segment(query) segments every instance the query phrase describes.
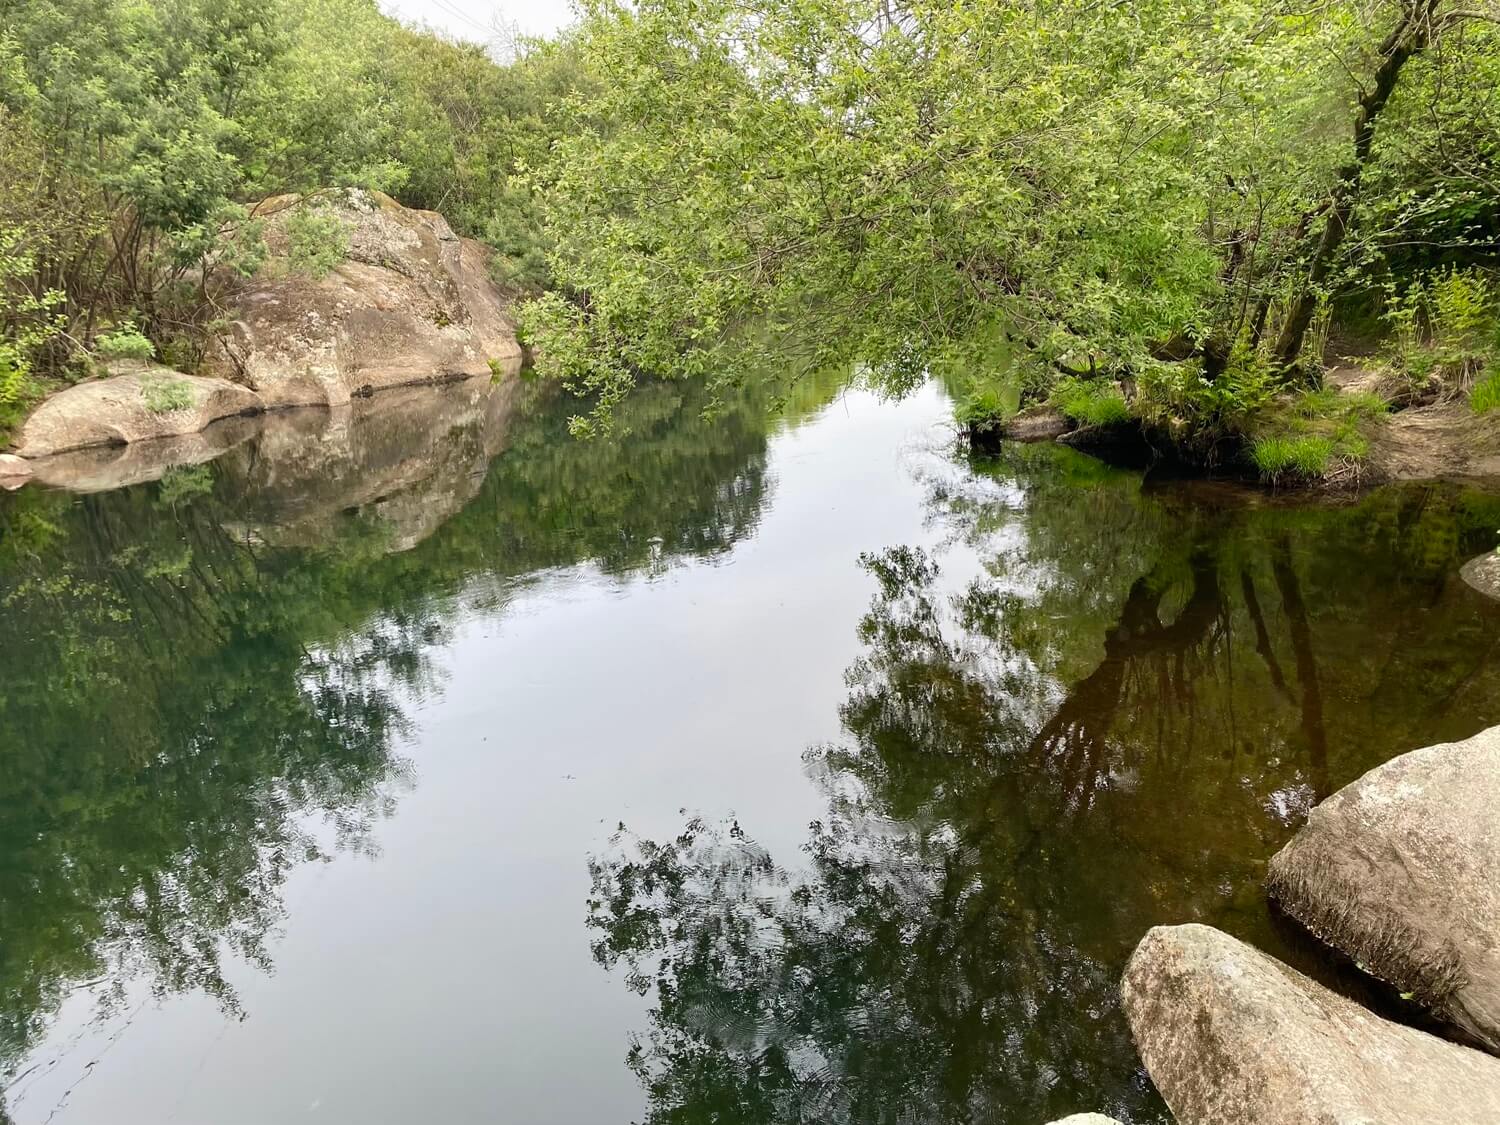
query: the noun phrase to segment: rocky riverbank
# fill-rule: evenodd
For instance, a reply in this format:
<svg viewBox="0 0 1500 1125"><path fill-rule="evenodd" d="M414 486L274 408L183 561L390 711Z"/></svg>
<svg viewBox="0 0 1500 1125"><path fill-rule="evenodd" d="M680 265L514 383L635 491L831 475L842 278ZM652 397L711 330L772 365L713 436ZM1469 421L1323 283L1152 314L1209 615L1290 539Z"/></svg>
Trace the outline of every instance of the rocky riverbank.
<svg viewBox="0 0 1500 1125"><path fill-rule="evenodd" d="M1500 1120L1500 944L1500 823L1494 791L1500 780L1500 727L1463 741L1415 750L1377 768L1322 802L1269 867L1268 892L1288 913L1360 969L1385 981L1450 1029L1451 1040L1383 1018L1231 936L1201 925L1156 927L1142 940L1126 968L1121 995L1133 1036L1151 1077L1181 1125L1299 1125L1306 1122L1479 1123Z"/></svg>
<svg viewBox="0 0 1500 1125"><path fill-rule="evenodd" d="M1411 398L1374 372L1345 366L1329 370L1325 386L1351 403L1358 395L1385 403L1387 411L1358 423L1361 457L1331 465L1327 475L1311 478L1277 477L1276 486L1339 492L1397 482L1441 480L1463 482L1500 481L1500 411L1476 413L1462 396ZM1206 469L1200 461L1183 457L1170 434L1150 434L1133 420L1097 425L1078 424L1053 405L1035 405L984 430L969 430L976 449L993 451L1001 440L1024 442L1059 441L1111 463L1143 468L1166 464L1185 470L1255 482L1262 478L1249 459L1233 451Z"/></svg>
<svg viewBox="0 0 1500 1125"><path fill-rule="evenodd" d="M21 426L0 472L0 485L18 484L37 474L35 461L76 450L184 439L222 420L293 406L343 406L355 398L396 387L516 372L523 356L506 299L487 273L491 252L483 244L457 237L441 214L404 208L379 192L351 191L325 194L313 202L289 196L268 200L256 209L269 255L253 277L228 283L221 295L228 311L228 329L214 340L200 372L190 374L139 361L104 361L108 375L70 386L46 399ZM294 267L297 251L287 225L299 208L313 206L342 229L343 256L320 278Z"/></svg>

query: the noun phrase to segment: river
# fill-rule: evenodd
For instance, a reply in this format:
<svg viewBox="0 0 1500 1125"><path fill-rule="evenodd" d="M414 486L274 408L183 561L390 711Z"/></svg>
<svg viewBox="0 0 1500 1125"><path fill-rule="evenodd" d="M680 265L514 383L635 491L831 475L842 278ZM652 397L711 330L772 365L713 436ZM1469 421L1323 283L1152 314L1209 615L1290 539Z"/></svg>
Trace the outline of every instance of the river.
<svg viewBox="0 0 1500 1125"><path fill-rule="evenodd" d="M1457 579L1459 564L1495 543L1500 498L1445 484L1382 490L1353 503L1312 505L1111 469L1057 446L1017 447L988 462L961 453L937 384L898 404L823 387L773 422L751 394L708 424L691 389L651 384L623 406L621 438L582 444L566 435L567 404L531 385L475 382L243 424L163 475L115 452L56 470L75 490L29 488L0 500L0 1044L5 1114L18 1123L528 1122L1039 1122L1086 1108L1153 1123L1166 1112L1136 1060L1115 996L1123 960L1150 924L1203 920L1313 968L1316 953L1267 908L1259 884L1265 861L1323 795L1401 751L1500 722L1500 611Z"/></svg>

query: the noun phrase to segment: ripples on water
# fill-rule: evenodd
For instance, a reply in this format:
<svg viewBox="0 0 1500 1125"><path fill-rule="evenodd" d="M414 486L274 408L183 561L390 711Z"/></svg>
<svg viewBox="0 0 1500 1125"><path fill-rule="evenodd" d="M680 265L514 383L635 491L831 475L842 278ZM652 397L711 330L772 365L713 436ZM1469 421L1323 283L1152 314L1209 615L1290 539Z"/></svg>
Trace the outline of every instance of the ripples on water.
<svg viewBox="0 0 1500 1125"><path fill-rule="evenodd" d="M853 393L768 427L760 401L739 401L711 428L683 387L649 386L630 402L620 442L580 444L565 437L565 406L520 385L492 393L483 382L226 428L181 449L166 473L131 448L53 464L49 479L79 492L28 490L0 500L0 1035L8 1114L17 1122L481 1121L1035 1121L1086 1108L1148 1123L1164 1113L1135 1059L1114 996L1124 957L1152 923L1205 920L1304 964L1310 950L1268 914L1259 885L1264 863L1318 799L1396 753L1500 722L1500 615L1456 578L1460 562L1493 544L1500 502L1445 484L1381 491L1355 504L1310 507L1121 473L1056 447L1026 447L977 465L958 454L935 387L896 407Z"/></svg>

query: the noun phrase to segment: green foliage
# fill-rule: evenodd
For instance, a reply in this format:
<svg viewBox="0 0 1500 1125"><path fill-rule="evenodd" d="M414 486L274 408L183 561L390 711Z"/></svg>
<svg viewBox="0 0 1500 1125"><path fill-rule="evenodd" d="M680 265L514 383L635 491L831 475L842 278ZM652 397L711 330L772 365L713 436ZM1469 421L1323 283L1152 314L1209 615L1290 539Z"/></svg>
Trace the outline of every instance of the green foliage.
<svg viewBox="0 0 1500 1125"><path fill-rule="evenodd" d="M350 238L349 229L344 219L331 209L313 204L302 204L294 208L286 223L286 232L288 240L288 264L292 270L315 279L323 278L348 256Z"/></svg>
<svg viewBox="0 0 1500 1125"><path fill-rule="evenodd" d="M134 325L126 324L95 338L94 349L97 355L106 360L127 360L149 361L154 357L154 349L151 343Z"/></svg>
<svg viewBox="0 0 1500 1125"><path fill-rule="evenodd" d="M195 399L191 384L183 379L161 374L153 374L142 382L141 393L147 409L154 414L161 414L188 408L194 405Z"/></svg>
<svg viewBox="0 0 1500 1125"><path fill-rule="evenodd" d="M32 231L29 227L8 227L0 223L0 447L5 443L11 429L42 390L33 374L36 359L62 332L64 321L59 311L65 296L57 289L37 289L35 283L36 257L29 244Z"/></svg>
<svg viewBox="0 0 1500 1125"><path fill-rule="evenodd" d="M601 72L599 97L582 106L541 178L559 282L585 299L546 296L526 312L543 368L595 397L601 419L644 371L734 381L759 368L861 364L891 393L908 389L938 352L978 350L997 321L1008 328L1036 382L1093 365L1108 379L1168 364L1198 369L1210 346L1248 334L1253 309L1299 268L1293 230L1327 186L1342 154L1323 122L1347 90L1348 68L1373 36L1338 8L1290 21L1265 4L1114 6L1078 2L1033 9L993 2L955 7L916 5L894 20L876 3L750 5L717 0L704 4L592 5L580 41ZM1242 254L1251 231L1260 232L1255 270L1227 264L1225 254ZM1225 412L1221 404L1192 404L1191 419ZM1190 399L1187 376L1157 380ZM747 350L746 325L770 325Z"/></svg>
<svg viewBox="0 0 1500 1125"><path fill-rule="evenodd" d="M1401 262L1419 194L1477 222L1500 213L1491 175L1500 127L1482 92L1500 67L1500 33L1445 2L1434 19L1402 23L1399 10L1333 2L1295 15L1262 0L1117 6L1075 1L1029 8L989 0L953 7L838 0L809 9L790 0L588 4L578 46L599 72L594 98L569 103L570 126L539 174L559 289L527 308L524 321L545 370L594 398L593 430L644 374L684 375L730 386L758 370L859 365L891 394L904 392L952 352L976 355L997 322L1017 345L1016 372L1042 398L1061 373L1136 382L1130 405L1146 423L1207 445L1225 433L1244 433L1288 382L1287 365L1320 358L1331 300ZM1354 148L1350 103L1369 90L1381 59L1399 67L1397 96L1367 121L1379 144ZM1368 179L1347 178L1351 159ZM1391 156L1421 154L1421 166Z"/></svg>
<svg viewBox="0 0 1500 1125"><path fill-rule="evenodd" d="M1467 390L1493 367L1500 354L1500 290L1491 274L1478 269L1450 270L1416 277L1403 291L1389 293L1387 317L1395 335L1389 354L1393 367L1416 385L1425 385L1435 380L1456 390Z"/></svg>
<svg viewBox="0 0 1500 1125"><path fill-rule="evenodd" d="M1065 415L1081 425L1096 426L1116 425L1127 421L1131 416L1129 408L1119 387L1111 382L1100 380L1086 380L1069 378L1061 381L1053 391L1053 401Z"/></svg>
<svg viewBox="0 0 1500 1125"><path fill-rule="evenodd" d="M970 433L994 431L1015 413L1014 405L1001 387L984 386L973 389L955 404L954 415L959 425Z"/></svg>

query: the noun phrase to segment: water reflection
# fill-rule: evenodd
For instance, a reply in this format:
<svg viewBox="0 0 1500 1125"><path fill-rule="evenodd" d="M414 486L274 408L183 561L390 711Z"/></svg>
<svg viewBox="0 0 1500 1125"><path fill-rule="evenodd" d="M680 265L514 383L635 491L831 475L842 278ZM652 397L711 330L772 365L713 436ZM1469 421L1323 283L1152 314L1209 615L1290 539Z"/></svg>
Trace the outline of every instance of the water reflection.
<svg viewBox="0 0 1500 1125"><path fill-rule="evenodd" d="M866 652L849 670L843 742L810 751L807 769L827 793L827 818L812 827L803 858L773 857L753 841L754 825L689 823L675 840L621 839L619 849L593 861L595 957L653 1000L649 1026L628 1055L649 1096L649 1122L948 1121L1034 1122L1093 1108L1139 1123L1166 1120L1164 1108L1140 1070L1116 1004L1117 977L1135 940L1155 922L1206 921L1295 960L1268 915L1259 886L1264 862L1317 799L1398 752L1500 722L1500 613L1457 580L1458 563L1492 543L1500 501L1443 485L1384 491L1346 508L1259 506L1194 488L1146 489L1140 480L1059 450L1033 447L981 466L931 466L929 509L952 547L976 550L985 570L978 579L945 580L945 554L896 548L863 560L879 591L859 628Z"/></svg>
<svg viewBox="0 0 1500 1125"><path fill-rule="evenodd" d="M589 562L608 574L660 572L686 557L714 557L754 529L767 498L765 403L736 400L710 429L694 389L651 385L624 408L620 442L581 444L563 436L569 405L522 384L495 390L483 381L356 404L351 411L275 415L203 447L218 459L165 468L140 457L98 456L51 463L51 479L86 494L27 489L0 502L0 1074L11 1106L56 1059L27 1059L63 1002L81 987L101 993L107 1014L141 981L157 995L202 990L238 1011L225 966L243 961L269 969L268 944L282 922L281 889L295 866L373 844L370 829L416 780L399 751L410 704L441 689L429 656L469 604L502 605L525 580L550 568ZM148 482L100 493L118 480Z"/></svg>

